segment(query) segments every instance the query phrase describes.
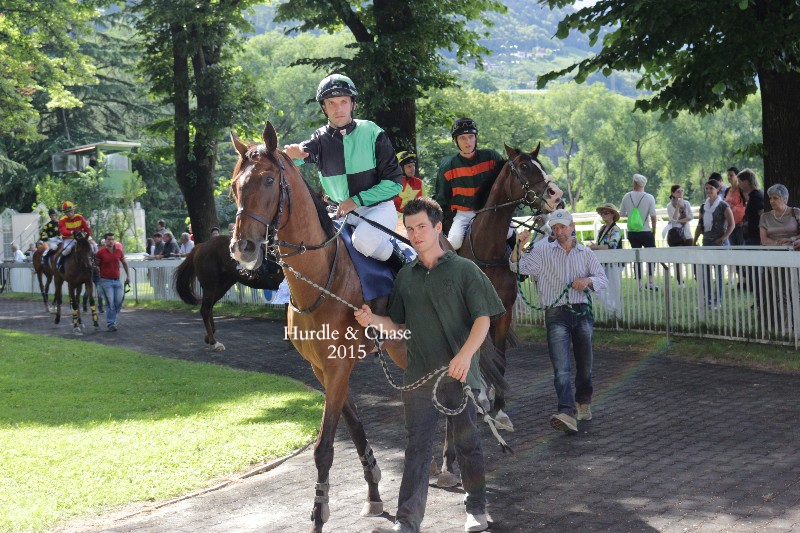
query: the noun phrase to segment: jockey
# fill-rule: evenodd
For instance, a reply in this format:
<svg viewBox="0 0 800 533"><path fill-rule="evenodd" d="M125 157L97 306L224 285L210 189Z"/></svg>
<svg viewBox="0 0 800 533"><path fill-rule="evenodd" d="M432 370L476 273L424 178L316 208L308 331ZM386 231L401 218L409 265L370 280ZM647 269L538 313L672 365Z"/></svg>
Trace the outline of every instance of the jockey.
<svg viewBox="0 0 800 533"><path fill-rule="evenodd" d="M58 214L56 210L51 207L48 212L50 219L42 228L40 235L40 240L48 246L43 253L42 258L43 263L49 252L56 249L61 242L58 221Z"/></svg>
<svg viewBox="0 0 800 533"><path fill-rule="evenodd" d="M349 213L354 212L390 230L396 228L397 218L392 200L401 190L402 174L389 138L381 128L371 121L352 119L359 93L351 79L339 74L333 74L321 80L315 97L327 119L327 124L314 132L309 140L285 146L283 151L299 165L307 162L317 164L322 185L327 195L339 204L337 216L346 218L346 222L355 227L352 238L354 247L364 255L383 261L399 256L393 253L390 235Z"/></svg>
<svg viewBox="0 0 800 533"><path fill-rule="evenodd" d="M398 163L401 168L403 173L402 182L402 190L394 199L395 207L398 213L402 213L405 205L409 201L415 198L421 198L423 186L422 181L416 174L416 167L417 159L414 153L407 151L402 151L397 154Z"/></svg>
<svg viewBox="0 0 800 533"><path fill-rule="evenodd" d="M475 216L475 195L485 181L495 180L506 161L498 152L490 149L477 149L478 127L474 120L465 117L456 119L451 128L451 137L459 152L444 159L440 164L437 176L435 192L433 197L444 210L448 208L456 213L447 237L454 249L458 250L461 246L470 223ZM509 229L509 238L513 233Z"/></svg>
<svg viewBox="0 0 800 533"><path fill-rule="evenodd" d="M75 231L82 231L86 233L87 237L91 236L91 231L88 223L82 215L74 213L74 204L68 200L62 203L62 210L64 214L58 222L59 231L64 244L58 259L58 267L60 271L63 266L63 258L68 256L75 244L74 235Z"/></svg>

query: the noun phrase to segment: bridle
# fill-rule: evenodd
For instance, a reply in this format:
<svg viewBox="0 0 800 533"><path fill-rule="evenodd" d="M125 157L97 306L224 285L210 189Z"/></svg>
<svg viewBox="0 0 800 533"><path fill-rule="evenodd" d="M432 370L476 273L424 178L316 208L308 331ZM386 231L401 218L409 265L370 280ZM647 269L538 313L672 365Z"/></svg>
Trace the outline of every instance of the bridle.
<svg viewBox="0 0 800 533"><path fill-rule="evenodd" d="M521 197L513 200L511 190L511 182L509 182L508 193L509 201L486 207L475 211L476 216L481 213L488 211L496 211L503 207L524 205L536 211L541 210L535 206L538 202L540 206L545 202L544 197L535 191L530 183L524 179L512 158L508 158L507 164L511 173L517 181L522 189L523 193ZM483 268L492 267L504 267L508 265L507 261L499 261L489 262L478 259L473 243L472 230L468 234L468 240L473 258L474 262ZM547 191L552 180L548 179L542 168L543 177L541 181L545 183L544 191ZM531 157L532 162L539 163L536 159ZM517 157L520 157L528 154L521 154Z"/></svg>
<svg viewBox="0 0 800 533"><path fill-rule="evenodd" d="M323 249L335 241L336 247L333 262L328 278L325 289L311 306L305 309L299 309L290 301L293 311L297 313L306 314L311 313L317 309L323 302L332 285L338 262L340 246L338 237L345 226L343 222L338 231L326 241L318 245L295 244L280 240L277 232L282 228L281 223L284 211L288 212L286 224L291 213L291 193L289 184L286 178L283 157L289 157L284 153L280 151L276 161L279 167L279 185L280 189L277 209L275 217L271 220L259 214L245 209L241 206L237 206L236 218L245 217L252 218L266 227L265 239L261 243L265 245L265 255L273 258L274 262L283 268L287 268L297 276L297 272L287 263L283 259L312 250ZM292 248L293 252L285 253L279 252L281 247Z"/></svg>

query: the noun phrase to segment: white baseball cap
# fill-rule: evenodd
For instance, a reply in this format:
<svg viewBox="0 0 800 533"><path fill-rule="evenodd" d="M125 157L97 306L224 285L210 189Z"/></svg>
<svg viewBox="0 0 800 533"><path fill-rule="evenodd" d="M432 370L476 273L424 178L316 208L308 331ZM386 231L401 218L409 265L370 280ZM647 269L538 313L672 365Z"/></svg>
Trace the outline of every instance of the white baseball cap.
<svg viewBox="0 0 800 533"><path fill-rule="evenodd" d="M565 209L559 209L550 214L549 223L551 227L557 224L562 224L568 226L573 223L573 219L571 214Z"/></svg>

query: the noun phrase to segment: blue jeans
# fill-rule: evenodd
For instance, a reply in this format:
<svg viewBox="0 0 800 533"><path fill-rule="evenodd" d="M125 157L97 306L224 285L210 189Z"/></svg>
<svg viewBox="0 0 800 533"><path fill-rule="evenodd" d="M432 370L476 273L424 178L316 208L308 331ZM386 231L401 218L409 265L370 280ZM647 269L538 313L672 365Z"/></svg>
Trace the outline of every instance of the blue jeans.
<svg viewBox="0 0 800 533"><path fill-rule="evenodd" d="M721 265L703 265L704 277L704 283L703 288L706 301L709 306L721 304L723 297L723 269ZM712 288L711 275L712 268L716 269L716 292L714 292L714 288ZM707 245L704 237L703 246L718 246L711 241ZM722 246L729 247L730 243L726 240Z"/></svg>
<svg viewBox="0 0 800 533"><path fill-rule="evenodd" d="M106 301L106 320L108 326L116 325L116 319L122 304L124 295L122 282L118 279L114 280L110 279L101 278L99 284L101 290Z"/></svg>
<svg viewBox="0 0 800 533"><path fill-rule="evenodd" d="M545 314L549 353L554 372L554 384L558 398L558 412L574 416L576 412L576 403L590 403L593 391L592 376L593 350L592 352L593 318L586 304L574 304L571 311L567 306L560 306L547 310ZM573 345L576 373L574 390L571 381L570 341ZM587 312L579 315L575 313Z"/></svg>
<svg viewBox="0 0 800 533"><path fill-rule="evenodd" d="M436 427L441 422L441 413L435 409L431 401L432 386L425 386L402 393L407 437L403 474L398 500L397 521L416 532L420 531L427 500L430 467ZM454 442L466 496L466 511L473 514L484 514L486 501L485 462L478 429L475 408L470 400L463 412L447 418L453 427ZM445 378L439 388L438 396L440 403L449 408L455 408L462 403L462 387L460 383ZM476 390L472 390L476 398L480 393Z"/></svg>

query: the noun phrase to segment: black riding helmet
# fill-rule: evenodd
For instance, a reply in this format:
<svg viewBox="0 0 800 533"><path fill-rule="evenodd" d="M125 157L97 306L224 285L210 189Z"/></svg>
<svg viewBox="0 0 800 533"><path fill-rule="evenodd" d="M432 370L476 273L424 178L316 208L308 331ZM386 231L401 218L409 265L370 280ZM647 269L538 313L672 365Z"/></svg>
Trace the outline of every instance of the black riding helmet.
<svg viewBox="0 0 800 533"><path fill-rule="evenodd" d="M476 123L472 118L462 117L455 120L451 128L451 136L454 143L458 148L457 136L464 134L474 134L476 137L476 141L475 150L477 150L477 144L478 128Z"/></svg>
<svg viewBox="0 0 800 533"><path fill-rule="evenodd" d="M48 211L48 215L52 215L57 214L57 212L54 208L50 208Z"/></svg>
<svg viewBox="0 0 800 533"><path fill-rule="evenodd" d="M317 88L316 99L321 106L324 99L345 96L350 96L355 104L357 102L358 92L355 85L349 77L339 74L331 74L322 80Z"/></svg>

